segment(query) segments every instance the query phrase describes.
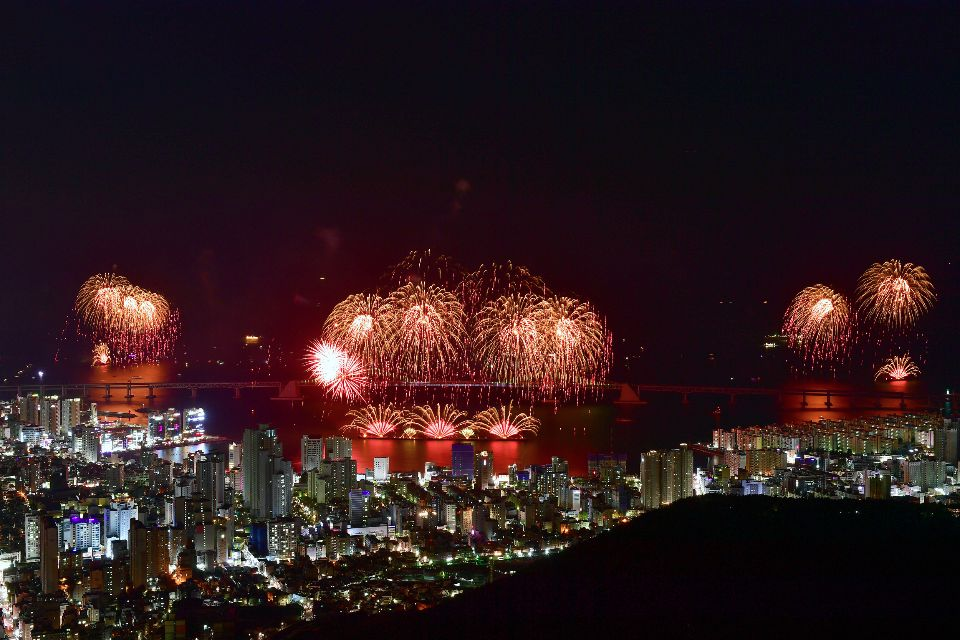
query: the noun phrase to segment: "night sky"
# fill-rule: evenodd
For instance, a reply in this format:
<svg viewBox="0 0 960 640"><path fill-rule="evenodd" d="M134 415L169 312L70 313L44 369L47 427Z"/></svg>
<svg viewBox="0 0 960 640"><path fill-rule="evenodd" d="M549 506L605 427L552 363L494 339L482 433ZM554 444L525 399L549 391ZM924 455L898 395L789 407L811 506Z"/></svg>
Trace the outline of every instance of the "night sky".
<svg viewBox="0 0 960 640"><path fill-rule="evenodd" d="M78 286L90 274L113 269L165 295L182 311L185 347L196 353L213 344L234 344L247 331L279 337L294 347L316 334L331 305L350 292L376 286L383 271L410 250L434 248L468 265L512 259L541 274L556 290L592 300L608 317L621 355L646 347L644 366L651 379L692 379L709 351L735 369L779 323L784 308L797 289L821 281L852 294L858 274L872 262L895 257L926 265L940 293L940 304L926 321L931 372L952 376L958 349L957 261L960 160L960 10L956 3L684 3L682 7L586 3L417 3L401 11L395 3L76 3L39 9L32 1L0 6L0 204L4 309L0 317L0 371L51 359Z"/></svg>

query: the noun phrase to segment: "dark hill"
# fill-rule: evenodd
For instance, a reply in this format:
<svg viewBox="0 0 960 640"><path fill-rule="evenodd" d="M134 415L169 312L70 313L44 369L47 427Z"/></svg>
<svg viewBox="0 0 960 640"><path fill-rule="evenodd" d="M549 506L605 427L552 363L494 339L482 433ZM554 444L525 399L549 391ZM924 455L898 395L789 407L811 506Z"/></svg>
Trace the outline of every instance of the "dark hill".
<svg viewBox="0 0 960 640"><path fill-rule="evenodd" d="M677 637L792 637L831 638L850 632L886 635L893 629L910 628L915 633L945 629L948 621L955 620L952 592L959 577L960 521L943 508L890 502L707 497L681 502L534 565L522 572L465 594L425 612L366 617L337 616L283 633L284 639L324 637L331 632L343 637L555 638L604 636L612 632L628 637L672 638Z"/></svg>

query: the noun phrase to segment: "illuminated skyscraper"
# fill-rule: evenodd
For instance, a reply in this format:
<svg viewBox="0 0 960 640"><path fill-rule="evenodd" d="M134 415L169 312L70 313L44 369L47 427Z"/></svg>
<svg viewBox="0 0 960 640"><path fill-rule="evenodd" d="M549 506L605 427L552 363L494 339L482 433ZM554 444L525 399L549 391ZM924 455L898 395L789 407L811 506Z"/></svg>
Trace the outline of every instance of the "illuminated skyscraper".
<svg viewBox="0 0 960 640"><path fill-rule="evenodd" d="M73 429L81 423L81 398L65 398L60 402L59 423L59 433L60 437L68 437L72 435Z"/></svg>
<svg viewBox="0 0 960 640"><path fill-rule="evenodd" d="M476 452L474 459L474 464L473 469L477 485L482 489L491 485L494 476L493 469L494 456L492 451L484 450Z"/></svg>
<svg viewBox="0 0 960 640"><path fill-rule="evenodd" d="M59 587L59 567L60 537L57 524L51 517L45 516L40 519L39 528L39 544L40 574L43 593L49 594L57 591Z"/></svg>
<svg viewBox="0 0 960 640"><path fill-rule="evenodd" d="M389 457L374 457L374 480L378 482L382 482L387 480L389 476Z"/></svg>
<svg viewBox="0 0 960 640"><path fill-rule="evenodd" d="M641 462L641 478L642 502L644 510L651 510L659 508L661 503L661 489L660 485L661 473L660 453L654 450L652 450L642 455Z"/></svg>

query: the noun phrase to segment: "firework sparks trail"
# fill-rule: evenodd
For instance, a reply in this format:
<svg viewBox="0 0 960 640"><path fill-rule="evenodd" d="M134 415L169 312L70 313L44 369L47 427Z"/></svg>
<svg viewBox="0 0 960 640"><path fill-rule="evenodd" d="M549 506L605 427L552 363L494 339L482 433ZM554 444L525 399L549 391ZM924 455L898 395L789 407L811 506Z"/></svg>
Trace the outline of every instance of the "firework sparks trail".
<svg viewBox="0 0 960 640"><path fill-rule="evenodd" d="M383 377L387 354L385 352L386 331L383 298L374 294L354 294L337 304L325 321L322 334L325 341L340 346L363 364L372 378L378 379Z"/></svg>
<svg viewBox="0 0 960 640"><path fill-rule="evenodd" d="M853 319L849 304L846 298L826 285L818 284L803 289L795 297L785 313L782 330L787 339L788 347L801 355L802 359L817 363L837 360L845 355L851 339Z"/></svg>
<svg viewBox="0 0 960 640"><path fill-rule="evenodd" d="M389 328L389 346L392 358L391 364L397 376L418 380L445 379L453 377L460 372L464 357L465 320L462 306L455 296L447 290L435 286L408 284L393 292L387 300L387 324Z"/></svg>
<svg viewBox="0 0 960 640"><path fill-rule="evenodd" d="M522 438L526 434L537 435L540 425L540 421L531 415L523 413L513 413L512 403L506 406L492 407L478 413L471 421L472 430L485 433L494 438L507 439Z"/></svg>
<svg viewBox="0 0 960 640"><path fill-rule="evenodd" d="M310 346L306 358L309 370L314 380L324 388L332 397L350 402L362 399L365 394L369 381L366 368L356 358L337 346L326 342L315 342Z"/></svg>
<svg viewBox="0 0 960 640"><path fill-rule="evenodd" d="M85 281L78 292L74 307L79 323L81 332L94 339L95 343L106 343L108 351L118 357L121 362L139 362L159 360L170 355L178 333L179 316L162 295L131 284L125 277L114 274L96 274Z"/></svg>
<svg viewBox="0 0 960 640"><path fill-rule="evenodd" d="M589 304L567 297L552 297L542 301L535 315L537 327L544 340L545 386L562 389L575 389L603 378L607 372L610 360L610 337L598 315Z"/></svg>
<svg viewBox="0 0 960 640"><path fill-rule="evenodd" d="M523 386L531 386L540 382L545 372L545 338L538 325L538 313L542 300L532 294L503 296L486 304L476 318L473 336L473 351L481 374L491 380Z"/></svg>
<svg viewBox="0 0 960 640"><path fill-rule="evenodd" d="M404 411L389 404L387 405L373 405L350 411L346 415L352 420L340 430L346 433L355 433L364 438L389 438L405 432L406 416Z"/></svg>
<svg viewBox="0 0 960 640"><path fill-rule="evenodd" d="M904 380L909 377L916 377L921 373L919 367L914 363L909 355L891 357L885 364L878 369L875 375L875 380L879 380L884 379L892 381L899 381Z"/></svg>
<svg viewBox="0 0 960 640"><path fill-rule="evenodd" d="M435 409L431 404L413 407L408 415L418 434L428 439L447 439L457 437L460 433L466 413L451 405L437 405Z"/></svg>
<svg viewBox="0 0 960 640"><path fill-rule="evenodd" d="M885 262L872 264L861 277L858 286L858 307L866 320L898 330L912 326L918 318L930 309L936 299L935 289L927 273L923 267L909 263L902 263L898 260L892 259Z"/></svg>

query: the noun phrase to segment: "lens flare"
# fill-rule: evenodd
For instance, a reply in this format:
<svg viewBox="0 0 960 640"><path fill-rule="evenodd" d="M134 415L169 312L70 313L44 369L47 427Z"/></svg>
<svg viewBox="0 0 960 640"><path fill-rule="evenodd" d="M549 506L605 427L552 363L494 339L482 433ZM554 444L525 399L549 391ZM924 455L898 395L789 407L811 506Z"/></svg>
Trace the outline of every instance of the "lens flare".
<svg viewBox="0 0 960 640"><path fill-rule="evenodd" d="M846 355L852 332L852 316L847 299L826 285L818 284L803 289L794 298L784 315L782 332L787 338L788 347L800 355L802 360L817 364L838 360Z"/></svg>
<svg viewBox="0 0 960 640"><path fill-rule="evenodd" d="M410 411L409 418L421 437L432 439L447 439L457 437L460 432L466 413L451 405L439 405L435 407L430 405L414 406Z"/></svg>
<svg viewBox="0 0 960 640"><path fill-rule="evenodd" d="M914 363L909 355L891 357L885 364L878 369L875 375L875 379L879 380L883 379L893 381L899 381L907 379L909 377L917 377L920 373L919 367Z"/></svg>
<svg viewBox="0 0 960 640"><path fill-rule="evenodd" d="M537 435L541 422L531 415L521 413L513 414L512 402L506 406L496 407L491 407L477 414L471 421L471 426L474 431L485 433L492 438L507 439L523 438L527 434Z"/></svg>
<svg viewBox="0 0 960 640"><path fill-rule="evenodd" d="M350 423L341 428L344 433L354 433L364 438L386 438L395 437L405 431L406 416L404 411L389 404L387 405L371 405L348 412L347 417L351 418Z"/></svg>
<svg viewBox="0 0 960 640"><path fill-rule="evenodd" d="M872 264L860 278L857 292L859 310L867 321L896 330L900 330L912 326L918 318L931 309L936 299L935 289L927 273L923 267L893 259L885 262Z"/></svg>
<svg viewBox="0 0 960 640"><path fill-rule="evenodd" d="M352 402L363 398L369 381L365 367L355 358L337 346L326 342L315 342L310 346L306 358L308 368L313 379L333 397L339 399Z"/></svg>

